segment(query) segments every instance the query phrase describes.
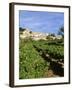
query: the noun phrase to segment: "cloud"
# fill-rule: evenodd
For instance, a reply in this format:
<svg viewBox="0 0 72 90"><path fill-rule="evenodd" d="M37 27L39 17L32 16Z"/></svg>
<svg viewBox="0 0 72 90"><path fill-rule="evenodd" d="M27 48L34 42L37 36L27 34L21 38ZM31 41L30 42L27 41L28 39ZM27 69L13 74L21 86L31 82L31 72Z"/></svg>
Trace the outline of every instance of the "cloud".
<svg viewBox="0 0 72 90"><path fill-rule="evenodd" d="M39 12L35 11L37 12L27 11L22 11L24 10L20 11L19 18L19 26L23 27L27 27L34 31L38 31L47 32L55 32L56 33L61 25L64 25L64 14L62 13L57 12L59 13L56 12Z"/></svg>

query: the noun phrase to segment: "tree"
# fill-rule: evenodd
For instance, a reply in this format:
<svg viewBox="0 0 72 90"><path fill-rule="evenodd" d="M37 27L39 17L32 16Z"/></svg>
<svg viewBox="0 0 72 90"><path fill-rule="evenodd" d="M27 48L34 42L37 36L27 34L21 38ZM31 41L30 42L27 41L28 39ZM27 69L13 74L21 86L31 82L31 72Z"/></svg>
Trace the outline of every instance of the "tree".
<svg viewBox="0 0 72 90"><path fill-rule="evenodd" d="M55 37L55 34L53 33L49 35Z"/></svg>
<svg viewBox="0 0 72 90"><path fill-rule="evenodd" d="M58 35L61 35L64 39L64 26L60 27L59 32L58 30Z"/></svg>
<svg viewBox="0 0 72 90"><path fill-rule="evenodd" d="M26 30L27 29L21 27L18 29L22 32Z"/></svg>
<svg viewBox="0 0 72 90"><path fill-rule="evenodd" d="M31 34L32 34L32 31L28 32Z"/></svg>
<svg viewBox="0 0 72 90"><path fill-rule="evenodd" d="M19 27L19 33L22 34L24 33L22 32L26 30L27 29L20 27Z"/></svg>
<svg viewBox="0 0 72 90"><path fill-rule="evenodd" d="M48 40L52 40L52 38L49 34L48 36L46 36L47 41Z"/></svg>

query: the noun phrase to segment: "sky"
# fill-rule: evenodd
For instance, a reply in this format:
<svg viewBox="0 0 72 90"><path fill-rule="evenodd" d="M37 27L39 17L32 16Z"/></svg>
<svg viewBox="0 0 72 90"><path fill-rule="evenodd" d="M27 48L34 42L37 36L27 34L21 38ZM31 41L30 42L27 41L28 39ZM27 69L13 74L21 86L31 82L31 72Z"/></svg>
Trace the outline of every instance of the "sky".
<svg viewBox="0 0 72 90"><path fill-rule="evenodd" d="M25 28L29 28L31 31L36 32L50 33L54 33L57 34L59 30L60 27L63 26L64 26L64 13L60 12L50 12L46 11L48 12L42 11L30 11L20 10L19 13L19 27Z"/></svg>

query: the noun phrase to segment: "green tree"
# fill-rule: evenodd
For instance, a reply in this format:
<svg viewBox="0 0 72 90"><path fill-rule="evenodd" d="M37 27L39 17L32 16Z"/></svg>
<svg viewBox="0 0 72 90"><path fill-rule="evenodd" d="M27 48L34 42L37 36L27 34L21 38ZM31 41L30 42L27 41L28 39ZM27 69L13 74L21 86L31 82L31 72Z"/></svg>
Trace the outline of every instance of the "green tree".
<svg viewBox="0 0 72 90"><path fill-rule="evenodd" d="M59 32L58 30L58 35L61 35L64 39L64 26L60 27Z"/></svg>
<svg viewBox="0 0 72 90"><path fill-rule="evenodd" d="M31 34L32 34L32 31L28 32Z"/></svg>
<svg viewBox="0 0 72 90"><path fill-rule="evenodd" d="M46 37L47 40L52 40L51 36L49 35L47 36Z"/></svg>
<svg viewBox="0 0 72 90"><path fill-rule="evenodd" d="M19 27L19 33L22 34L24 33L22 32L26 30L27 29L20 27Z"/></svg>
<svg viewBox="0 0 72 90"><path fill-rule="evenodd" d="M49 35L55 37L55 35L56 34L52 33Z"/></svg>
<svg viewBox="0 0 72 90"><path fill-rule="evenodd" d="M20 27L19 26L19 30L23 32L24 31L27 29Z"/></svg>

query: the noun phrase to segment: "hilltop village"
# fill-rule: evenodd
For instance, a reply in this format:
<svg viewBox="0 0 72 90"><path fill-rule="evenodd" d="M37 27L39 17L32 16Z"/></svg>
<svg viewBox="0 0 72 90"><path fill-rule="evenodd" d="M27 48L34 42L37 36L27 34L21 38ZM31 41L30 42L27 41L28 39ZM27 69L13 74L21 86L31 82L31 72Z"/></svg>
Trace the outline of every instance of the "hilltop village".
<svg viewBox="0 0 72 90"><path fill-rule="evenodd" d="M48 33L36 32L34 32L30 30L27 28L24 29L20 29L19 33L20 31L20 37L21 39L30 38L34 40L41 40L39 39L47 40L47 37L50 36L50 38L54 39L53 40L57 38L57 39L61 39L63 37L60 35L54 35L56 36L51 35Z"/></svg>

